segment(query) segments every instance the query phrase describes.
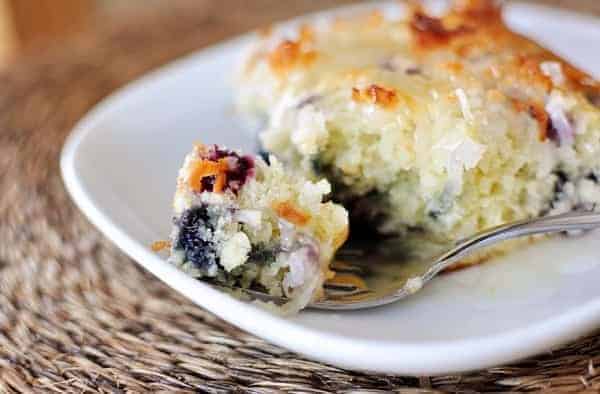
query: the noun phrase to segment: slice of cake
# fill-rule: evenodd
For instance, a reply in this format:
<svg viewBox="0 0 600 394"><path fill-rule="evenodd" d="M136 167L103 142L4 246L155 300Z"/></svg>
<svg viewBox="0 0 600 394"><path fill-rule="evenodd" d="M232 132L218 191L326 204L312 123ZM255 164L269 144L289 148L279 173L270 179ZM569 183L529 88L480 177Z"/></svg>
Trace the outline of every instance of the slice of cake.
<svg viewBox="0 0 600 394"><path fill-rule="evenodd" d="M353 219L365 221L382 233L452 241L505 222L577 209L596 209L600 200L600 89L598 82L554 54L505 27L494 1L459 1L446 15L434 17L415 6L406 19L392 19L380 13L337 19L327 25L304 26L294 35L264 34L253 47L241 70L237 98L241 111L266 121L260 137L264 148L310 177L324 177L332 183L334 200L344 204Z"/></svg>
<svg viewBox="0 0 600 394"><path fill-rule="evenodd" d="M345 209L331 202L324 202L324 198L330 193L330 184L325 180L313 182L286 170L273 156L268 165L263 159L215 146L196 145L187 156L179 173L174 201L174 226L170 241L171 249L169 261L194 277L208 279L227 286L259 289L276 296L284 296L291 299L289 308L298 310L321 296L324 280L330 276L329 265L335 251L346 239L348 232L348 219Z"/></svg>

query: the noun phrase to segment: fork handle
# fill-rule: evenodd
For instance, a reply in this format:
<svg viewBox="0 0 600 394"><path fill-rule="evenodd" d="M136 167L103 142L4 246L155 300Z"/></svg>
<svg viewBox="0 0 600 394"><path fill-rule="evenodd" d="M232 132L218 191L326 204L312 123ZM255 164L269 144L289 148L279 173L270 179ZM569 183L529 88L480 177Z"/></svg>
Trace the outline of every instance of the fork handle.
<svg viewBox="0 0 600 394"><path fill-rule="evenodd" d="M434 276L441 271L451 266L464 256L472 253L477 250L497 243L503 241L518 238L524 236L568 231L585 230L600 228L600 213L590 212L570 212L568 213L543 217L515 222L498 226L481 232L458 242L455 247L438 258L438 262L432 266L425 276L428 279Z"/></svg>

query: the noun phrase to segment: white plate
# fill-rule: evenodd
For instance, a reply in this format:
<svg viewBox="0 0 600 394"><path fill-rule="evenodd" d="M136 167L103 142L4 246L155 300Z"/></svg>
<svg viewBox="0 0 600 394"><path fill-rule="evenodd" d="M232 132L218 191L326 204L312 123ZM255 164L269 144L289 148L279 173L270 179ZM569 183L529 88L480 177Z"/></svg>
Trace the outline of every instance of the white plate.
<svg viewBox="0 0 600 394"><path fill-rule="evenodd" d="M424 375L459 372L492 366L548 350L600 327L600 253L598 233L574 240L557 240L532 246L493 263L444 276L417 295L403 302L373 310L339 313L305 311L296 317L285 319L238 301L186 276L149 249L150 242L169 235L171 202L177 170L184 155L196 140L252 150L254 138L241 131L231 112L231 94L226 78L248 36L194 54L145 77L108 98L84 118L73 132L63 151L61 165L66 185L76 203L95 225L127 254L166 283L193 301L233 324L256 335L317 360L348 368L401 374ZM599 20L537 6L513 5L506 12L512 26L537 38L592 73L600 69L600 29Z"/></svg>

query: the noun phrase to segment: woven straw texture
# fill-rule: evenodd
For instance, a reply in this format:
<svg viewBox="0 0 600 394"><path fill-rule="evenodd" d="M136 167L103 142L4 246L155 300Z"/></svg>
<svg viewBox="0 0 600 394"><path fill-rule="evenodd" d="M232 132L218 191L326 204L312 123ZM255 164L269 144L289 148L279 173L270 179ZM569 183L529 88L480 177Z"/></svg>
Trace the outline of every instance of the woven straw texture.
<svg viewBox="0 0 600 394"><path fill-rule="evenodd" d="M600 378L594 366L600 363L600 333L550 353L514 364L460 376L426 377L400 377L356 373L309 361L240 331L184 299L121 254L88 223L68 199L59 175L58 157L62 142L75 122L103 96L150 69L187 52L276 19L345 2L341 1L211 0L197 1L174 0L130 3L109 11L83 34L45 50L41 56L25 59L0 75L0 392L302 392L383 392L492 391L563 390L595 392L600 389ZM600 13L600 2L593 0L568 5Z"/></svg>

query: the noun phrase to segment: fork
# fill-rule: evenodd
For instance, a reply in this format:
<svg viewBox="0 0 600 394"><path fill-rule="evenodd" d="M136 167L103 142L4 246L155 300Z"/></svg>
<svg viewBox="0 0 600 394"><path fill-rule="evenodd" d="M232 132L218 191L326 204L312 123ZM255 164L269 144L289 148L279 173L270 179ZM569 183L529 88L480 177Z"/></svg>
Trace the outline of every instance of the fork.
<svg viewBox="0 0 600 394"><path fill-rule="evenodd" d="M337 276L350 275L355 278L353 282L361 285L339 283L335 281L326 283L323 298L310 304L311 308L329 310L356 310L376 307L392 303L417 293L440 273L454 266L467 256L475 252L503 241L533 235L562 232L575 232L594 229L600 227L600 213L584 212L575 211L563 214L513 222L491 228L459 241L448 247L439 246L443 251L428 259L410 259L401 240L388 240L373 244L350 241L337 253L336 258L331 267ZM240 290L252 298L282 304L288 299L282 297L275 297L259 291L246 289L234 289Z"/></svg>

